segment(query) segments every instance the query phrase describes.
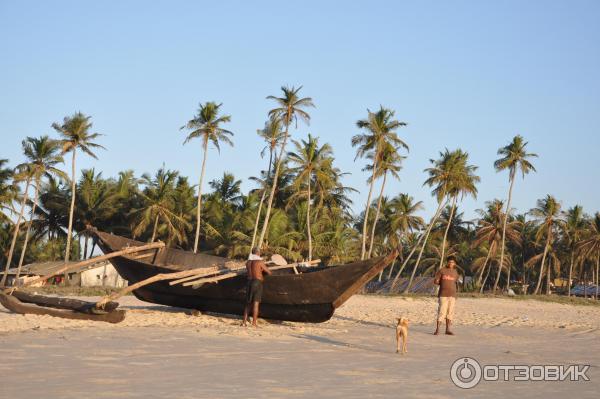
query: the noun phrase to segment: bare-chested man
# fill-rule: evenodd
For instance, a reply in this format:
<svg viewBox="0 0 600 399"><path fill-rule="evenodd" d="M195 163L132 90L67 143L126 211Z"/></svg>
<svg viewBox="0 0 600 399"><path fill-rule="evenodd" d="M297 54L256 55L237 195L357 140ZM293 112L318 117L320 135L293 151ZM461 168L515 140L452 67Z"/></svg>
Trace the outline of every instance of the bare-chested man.
<svg viewBox="0 0 600 399"><path fill-rule="evenodd" d="M252 305L253 309L253 317L252 326L256 327L259 313L259 305L261 301L263 289L263 282L264 278L263 273L270 275L271 271L267 267L265 263L260 256L260 249L256 247L252 249L252 254L246 264L248 280L246 302L246 306L244 312L242 326L246 326L247 324L248 314Z"/></svg>

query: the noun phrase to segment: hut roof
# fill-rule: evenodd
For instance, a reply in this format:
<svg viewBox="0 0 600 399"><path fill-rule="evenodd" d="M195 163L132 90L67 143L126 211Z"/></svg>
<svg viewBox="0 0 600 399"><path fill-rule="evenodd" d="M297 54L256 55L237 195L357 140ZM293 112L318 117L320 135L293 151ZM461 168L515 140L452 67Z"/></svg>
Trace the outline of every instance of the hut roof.
<svg viewBox="0 0 600 399"><path fill-rule="evenodd" d="M37 262L29 264L22 266L21 271L21 275L44 275L52 273L60 269L65 265L65 261L50 261L48 262ZM75 274L80 273L87 270L96 268L104 265L110 262L106 261L103 261L105 262L100 262L78 268L73 269L68 272L70 274ZM11 268L8 272L9 275L16 275L17 271L17 268ZM68 264L73 264L78 262L68 262Z"/></svg>

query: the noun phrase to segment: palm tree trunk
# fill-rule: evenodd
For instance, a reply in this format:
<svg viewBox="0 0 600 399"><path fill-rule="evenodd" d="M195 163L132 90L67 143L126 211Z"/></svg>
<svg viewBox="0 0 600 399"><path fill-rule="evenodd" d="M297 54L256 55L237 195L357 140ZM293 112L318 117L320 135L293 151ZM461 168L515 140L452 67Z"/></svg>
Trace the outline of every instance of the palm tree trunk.
<svg viewBox="0 0 600 399"><path fill-rule="evenodd" d="M414 253L419 246L426 234L422 234L419 238L409 254L404 261L396 275L389 290L391 290L394 288L402 272L408 263ZM437 210L430 222L430 224L428 227L428 231L429 231L434 222L437 218L442 208L441 204Z"/></svg>
<svg viewBox="0 0 600 399"><path fill-rule="evenodd" d="M552 257L551 256L548 260L548 263L546 277L546 295L550 295L550 289L551 277L553 261Z"/></svg>
<svg viewBox="0 0 600 399"><path fill-rule="evenodd" d="M394 260L391 267L390 268L388 273L387 280L391 279L391 277L393 273L393 269L397 261L401 261L401 251L398 252L400 252L398 258L394 259Z"/></svg>
<svg viewBox="0 0 600 399"><path fill-rule="evenodd" d="M0 282L0 287L5 285L8 273L12 259L16 243L17 238L19 233L21 221L23 218L26 203L28 196L28 192L31 181L31 179L29 176L26 181L26 186L23 198L21 203L21 207L19 215L17 221L15 225L12 239L3 276Z"/></svg>
<svg viewBox="0 0 600 399"><path fill-rule="evenodd" d="M496 294L496 291L498 287L500 277L502 273L502 263L499 263L499 265L498 269L494 283L493 290L493 294ZM507 268L510 269L510 266ZM508 274L510 274L509 272Z"/></svg>
<svg viewBox="0 0 600 399"><path fill-rule="evenodd" d="M457 196L455 195L453 198L448 222L445 231L443 238L442 244L442 248L439 266L439 269L441 269L443 265L445 253L445 248L448 234L452 221L455 212Z"/></svg>
<svg viewBox="0 0 600 399"><path fill-rule="evenodd" d="M20 276L21 269L24 261L24 257L27 249L30 231L33 218L36 208L38 199L40 182L38 178L37 180L35 190L33 203L30 216L28 225L26 231L25 238L18 265L17 272L13 285L15 285Z"/></svg>
<svg viewBox="0 0 600 399"><path fill-rule="evenodd" d="M208 138L205 136L203 148L204 151L200 177L198 190L197 209L196 215L197 217L197 221L195 234L194 249L194 253L197 253L200 233L201 217L202 195L202 186L205 173L205 168L206 164L207 154Z"/></svg>
<svg viewBox="0 0 600 399"><path fill-rule="evenodd" d="M88 254L88 244L89 238L87 234L84 237L84 244L83 259L87 259L89 257Z"/></svg>
<svg viewBox="0 0 600 399"><path fill-rule="evenodd" d="M485 285L487 281L490 274L492 268L490 263L490 266L487 271L485 278L484 278L481 286L480 287L480 293L483 293Z"/></svg>
<svg viewBox="0 0 600 399"><path fill-rule="evenodd" d="M544 265L549 248L550 244L550 231L549 229L543 255L540 267L540 272L538 277L538 281L534 292L534 296L538 294L541 287L542 278L544 269Z"/></svg>
<svg viewBox="0 0 600 399"><path fill-rule="evenodd" d="M371 181L368 195L364 218L363 222L362 241L361 256L361 260L364 260L366 251L366 242L367 232L368 216L371 203L371 198L375 180L375 176L377 169L377 163L378 162L374 161L373 168L373 172L371 177Z"/></svg>
<svg viewBox="0 0 600 399"><path fill-rule="evenodd" d="M568 297L572 296L571 295L571 287L572 275L574 263L574 252L572 249L571 254L571 256L569 269L568 282Z"/></svg>
<svg viewBox="0 0 600 399"><path fill-rule="evenodd" d="M393 272L393 270L398 259L396 257L388 268L390 270L388 271L386 281L390 279ZM379 275L378 281L381 282L383 275L384 270L381 270L380 274Z"/></svg>
<svg viewBox="0 0 600 399"><path fill-rule="evenodd" d="M71 191L71 200L68 225L67 238L66 248L65 255L65 263L69 262L70 256L71 243L72 235L73 219L75 203L76 189L75 170L76 172L76 148L73 148L72 158ZM65 274L65 284L69 275Z"/></svg>
<svg viewBox="0 0 600 399"><path fill-rule="evenodd" d="M153 227L153 231L151 239L151 242L154 242L156 237L157 230L159 218L159 217L158 213L155 218L154 224Z"/></svg>
<svg viewBox="0 0 600 399"><path fill-rule="evenodd" d="M381 205L387 176L387 170L383 176L383 180L377 205L375 217L372 227L370 239L370 243L367 258L371 258L374 242L375 232L377 223L379 218Z"/></svg>
<svg viewBox="0 0 600 399"><path fill-rule="evenodd" d="M312 243L311 228L310 219L311 197L311 177L309 172L307 180L307 212L306 216L307 230L308 242L309 246L308 253L308 261L312 261Z"/></svg>
<svg viewBox="0 0 600 399"><path fill-rule="evenodd" d="M261 213L266 194L267 188L265 184L261 197L258 208L254 226L251 246L250 253L255 244ZM270 177L272 165L273 150L271 147L270 151L268 171L265 183L268 183Z"/></svg>
<svg viewBox="0 0 600 399"><path fill-rule="evenodd" d="M485 260L481 270L478 278L477 285L480 286L482 282L482 278L489 260L491 255L493 243L492 245L491 243Z"/></svg>
<svg viewBox="0 0 600 399"><path fill-rule="evenodd" d="M445 200L439 204L438 208L427 229L425 235L422 246L416 261L413 269L407 286L403 293L408 293L412 285L416 271L417 270L425 248L426 247L428 238L433 227L435 223L439 217L441 213L442 208L442 204L445 204Z"/></svg>
<svg viewBox="0 0 600 399"><path fill-rule="evenodd" d="M260 235L258 245L259 248L263 248L262 247L267 230L271 211L280 171L288 138L290 120L289 116L286 116L286 128L284 138L281 147L279 156L276 163L275 172L267 206L267 209Z"/></svg>
<svg viewBox="0 0 600 399"><path fill-rule="evenodd" d="M600 253L598 253L598 255L596 258L596 291L595 296L597 301L598 299L598 285L599 279L598 272L600 272Z"/></svg>
<svg viewBox="0 0 600 399"><path fill-rule="evenodd" d="M494 287L493 291L496 292L500 274L504 263L505 243L507 222L509 216L512 197L512 193L515 179L514 173L511 173L510 183L506 211L504 217L502 233L501 251L500 258L500 266L499 270ZM507 283L506 287L508 291L510 283L510 274L512 268L508 267L507 276Z"/></svg>

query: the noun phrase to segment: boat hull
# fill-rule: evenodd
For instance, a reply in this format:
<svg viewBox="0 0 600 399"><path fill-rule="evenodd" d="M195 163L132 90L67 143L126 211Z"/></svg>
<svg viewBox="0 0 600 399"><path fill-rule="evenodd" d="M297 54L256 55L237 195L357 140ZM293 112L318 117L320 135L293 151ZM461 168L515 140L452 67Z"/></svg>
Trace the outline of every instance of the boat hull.
<svg viewBox="0 0 600 399"><path fill-rule="evenodd" d="M290 269L278 270L273 275L265 277L263 295L260 310L260 316L267 319L306 322L323 322L329 320L336 309L393 260L397 254L393 253L388 256L339 266L305 268L301 274L296 274ZM150 284L135 290L133 295L144 301L164 305L195 309L202 311L238 315L242 315L245 307L247 280L245 274L213 283L206 283L198 287L175 285L170 285L168 281L161 281ZM167 273L189 268L210 267L216 264L226 264L229 260L224 258L220 258L170 249L153 260L157 263L167 260L172 264L154 264L126 257L115 257L110 260L121 276L132 284L161 273ZM143 243L126 239L120 237L98 232L96 236L98 245L106 253L118 250L128 245L142 245Z"/></svg>

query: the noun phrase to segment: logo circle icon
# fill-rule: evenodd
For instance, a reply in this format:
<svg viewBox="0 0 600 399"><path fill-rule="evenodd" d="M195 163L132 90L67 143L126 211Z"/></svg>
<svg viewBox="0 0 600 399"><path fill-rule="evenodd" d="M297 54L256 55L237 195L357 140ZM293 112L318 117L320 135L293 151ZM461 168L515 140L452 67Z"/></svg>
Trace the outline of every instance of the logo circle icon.
<svg viewBox="0 0 600 399"><path fill-rule="evenodd" d="M469 389L474 387L481 381L482 375L482 369L479 363L475 359L468 357L464 357L456 360L452 365L450 371L450 376L453 383L458 387L464 389Z"/></svg>

